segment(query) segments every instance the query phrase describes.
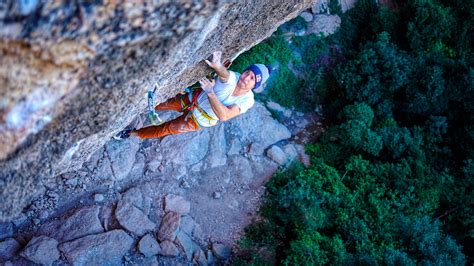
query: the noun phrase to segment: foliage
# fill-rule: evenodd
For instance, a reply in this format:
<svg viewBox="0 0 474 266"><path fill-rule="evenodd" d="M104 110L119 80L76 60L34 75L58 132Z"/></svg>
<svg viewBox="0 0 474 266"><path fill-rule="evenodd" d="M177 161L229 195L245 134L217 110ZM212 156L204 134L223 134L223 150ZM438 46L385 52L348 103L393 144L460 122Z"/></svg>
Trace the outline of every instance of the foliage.
<svg viewBox="0 0 474 266"><path fill-rule="evenodd" d="M315 84L312 91L325 105L328 128L317 142L306 145L306 152L311 155L312 165L308 168L298 165L277 174L268 182L264 205L260 209L261 219L246 229L240 260L244 263L292 264L315 265L321 264L460 265L471 261L468 244L474 241L474 88L474 72L472 52L474 20L474 0L433 0L393 1L395 7L378 7L375 1L359 0L354 8L344 14L341 27L335 35L324 39L319 36L301 37L294 38L291 47L301 55L298 68L304 75L295 75L301 87L311 88L309 82ZM328 56L338 62L332 66L320 64L322 56ZM317 75L317 79L300 78Z"/></svg>

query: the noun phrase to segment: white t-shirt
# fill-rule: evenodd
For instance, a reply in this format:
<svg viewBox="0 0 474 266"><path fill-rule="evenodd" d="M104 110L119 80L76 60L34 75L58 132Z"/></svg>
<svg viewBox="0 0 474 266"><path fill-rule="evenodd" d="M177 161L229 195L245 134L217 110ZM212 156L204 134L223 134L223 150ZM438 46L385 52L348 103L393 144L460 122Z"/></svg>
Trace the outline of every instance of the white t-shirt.
<svg viewBox="0 0 474 266"><path fill-rule="evenodd" d="M236 104L240 109L240 114L244 113L255 104L253 91L250 91L242 95L238 96L231 96L235 89L240 76L240 74L232 71L229 71L230 74L227 82L225 83L219 78L217 78L214 88L214 91L217 97L224 106L230 106ZM198 105L211 117L216 120L210 120L203 116L197 108L193 110L193 114L201 127L208 127L216 125L218 121L218 117L214 112L210 104L207 94L203 91L199 96L197 100ZM191 95L189 95L191 101Z"/></svg>

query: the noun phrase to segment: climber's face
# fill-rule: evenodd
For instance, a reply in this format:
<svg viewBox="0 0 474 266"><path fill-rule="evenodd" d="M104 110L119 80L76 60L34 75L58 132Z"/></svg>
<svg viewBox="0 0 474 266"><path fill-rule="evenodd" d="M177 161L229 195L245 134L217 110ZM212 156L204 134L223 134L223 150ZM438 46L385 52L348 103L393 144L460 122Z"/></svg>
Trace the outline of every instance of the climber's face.
<svg viewBox="0 0 474 266"><path fill-rule="evenodd" d="M240 88L246 91L249 91L254 88L256 83L255 78L255 74L250 70L244 71L241 75L237 84Z"/></svg>

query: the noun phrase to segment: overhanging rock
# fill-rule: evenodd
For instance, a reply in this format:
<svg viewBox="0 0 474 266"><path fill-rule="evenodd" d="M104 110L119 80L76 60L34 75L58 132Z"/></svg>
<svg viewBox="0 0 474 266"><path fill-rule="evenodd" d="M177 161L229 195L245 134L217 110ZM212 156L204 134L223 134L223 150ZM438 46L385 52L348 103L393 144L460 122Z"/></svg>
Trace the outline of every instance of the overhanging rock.
<svg viewBox="0 0 474 266"><path fill-rule="evenodd" d="M119 4L115 1L84 2L78 1L7 1L0 5L0 79L2 84L0 110L0 221L10 220L42 189L42 181L57 175L78 168L117 131L125 127L136 115L145 110L146 102L145 98L146 92L153 84L157 84L158 103L176 94L182 88L206 74L208 70L202 60L208 57L212 51L223 50L223 58L232 58L271 35L277 27L311 5L311 1L273 1L268 0L254 1L143 1L130 1Z"/></svg>

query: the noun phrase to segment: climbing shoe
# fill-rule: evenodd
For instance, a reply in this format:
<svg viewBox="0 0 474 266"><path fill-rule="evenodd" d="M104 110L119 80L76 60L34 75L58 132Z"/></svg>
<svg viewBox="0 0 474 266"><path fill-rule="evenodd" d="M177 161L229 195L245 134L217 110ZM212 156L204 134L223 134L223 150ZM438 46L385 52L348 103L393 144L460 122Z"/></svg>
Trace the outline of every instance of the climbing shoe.
<svg viewBox="0 0 474 266"><path fill-rule="evenodd" d="M115 135L112 137L116 140L122 140L127 138L130 137L130 133L134 130L136 129L126 129L124 130L123 130L119 132Z"/></svg>

